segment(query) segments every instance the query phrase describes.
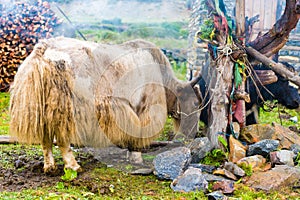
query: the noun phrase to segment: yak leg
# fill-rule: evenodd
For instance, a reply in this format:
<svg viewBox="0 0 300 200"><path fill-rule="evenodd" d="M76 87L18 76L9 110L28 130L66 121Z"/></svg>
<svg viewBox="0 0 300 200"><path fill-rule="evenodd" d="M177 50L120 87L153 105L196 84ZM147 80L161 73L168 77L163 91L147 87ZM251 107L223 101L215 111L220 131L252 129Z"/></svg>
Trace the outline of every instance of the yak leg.
<svg viewBox="0 0 300 200"><path fill-rule="evenodd" d="M48 138L44 138L43 141L42 146L41 144L44 157L44 172L46 173L50 173L56 171L57 167L55 163L55 162L52 151L53 143L53 137L52 139Z"/></svg>
<svg viewBox="0 0 300 200"><path fill-rule="evenodd" d="M65 167L65 168L74 170L75 171L81 171L81 167L77 162L70 147L70 144L64 143L60 144L58 144L59 147L64 161Z"/></svg>
<svg viewBox="0 0 300 200"><path fill-rule="evenodd" d="M127 157L129 161L130 162L136 164L142 164L143 162L142 153L137 151L130 151L130 149L127 153Z"/></svg>

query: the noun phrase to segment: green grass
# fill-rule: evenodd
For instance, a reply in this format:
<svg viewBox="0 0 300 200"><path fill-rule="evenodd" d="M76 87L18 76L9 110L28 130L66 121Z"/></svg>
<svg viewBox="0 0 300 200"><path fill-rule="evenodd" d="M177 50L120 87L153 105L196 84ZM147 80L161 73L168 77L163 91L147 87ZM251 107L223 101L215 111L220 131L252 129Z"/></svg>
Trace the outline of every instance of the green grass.
<svg viewBox="0 0 300 200"><path fill-rule="evenodd" d="M8 112L9 104L9 94L7 93L0 93L0 135L7 135L9 131L9 116Z"/></svg>
<svg viewBox="0 0 300 200"><path fill-rule="evenodd" d="M101 43L111 43L116 44L124 42L130 40L139 38L141 39L145 39L152 42L158 46L164 48L174 49L177 48L186 48L188 45L187 36L188 38L187 22L164 22L162 23L132 23L126 24L127 27L128 28L122 31L118 31L117 27L112 25L105 25L107 29L85 29L81 30L82 33L88 40ZM99 24L95 24L94 26L99 26ZM80 38L79 35L76 37Z"/></svg>
<svg viewBox="0 0 300 200"><path fill-rule="evenodd" d="M293 126L297 128L298 129L300 129L300 121L299 123L300 118L300 114L299 109L294 110L286 109L282 106L279 105L279 106L275 108L270 112L268 112L264 111L261 107L260 112L259 120L261 124L272 124L273 122L281 125L285 127ZM297 116L298 120L298 122L294 122L289 119L290 117L294 117Z"/></svg>

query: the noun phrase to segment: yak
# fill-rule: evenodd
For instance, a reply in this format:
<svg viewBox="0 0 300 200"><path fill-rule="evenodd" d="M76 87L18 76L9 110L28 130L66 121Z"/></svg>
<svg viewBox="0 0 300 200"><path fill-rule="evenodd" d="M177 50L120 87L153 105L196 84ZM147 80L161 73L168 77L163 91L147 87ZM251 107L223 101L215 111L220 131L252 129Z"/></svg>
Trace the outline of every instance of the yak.
<svg viewBox="0 0 300 200"><path fill-rule="evenodd" d="M34 48L32 52L19 67L10 90L10 133L19 143L34 144L41 144L44 157L44 172L49 173L57 169L52 153L53 141L56 140L64 161L64 167L78 171L82 168L77 162L70 147L71 144L82 146L102 147L108 145L116 145L133 151L148 146L152 140L158 137L164 126L168 114L172 116L178 131L188 136L196 133L199 119L198 107L200 103L197 88L193 88L198 80L187 82L181 81L176 78L169 62L160 49L153 44L143 40L136 40L114 45L110 44L103 44L62 37L41 40Z"/></svg>
<svg viewBox="0 0 300 200"><path fill-rule="evenodd" d="M298 89L293 86L290 82L279 74L275 73L276 81L270 84L262 85L260 81L254 80L254 81L249 78L247 80L247 85L246 90L249 94L251 102L246 103L246 109L247 113L246 120L246 125L250 125L253 124L258 123L258 119L259 109L262 106L263 102L268 100L270 101L277 100L279 104L285 106L289 109L295 109L299 107L300 103L300 97L298 91ZM209 100L209 95L205 95L207 91L205 79L200 79L198 83L202 94L206 99L202 102L206 102L205 105ZM208 109L206 106L201 112L200 121L204 122L207 126L208 122ZM253 68L257 73L261 71L271 70L270 68L263 65L255 65ZM288 70L293 71L295 70L293 66L286 62L281 62Z"/></svg>

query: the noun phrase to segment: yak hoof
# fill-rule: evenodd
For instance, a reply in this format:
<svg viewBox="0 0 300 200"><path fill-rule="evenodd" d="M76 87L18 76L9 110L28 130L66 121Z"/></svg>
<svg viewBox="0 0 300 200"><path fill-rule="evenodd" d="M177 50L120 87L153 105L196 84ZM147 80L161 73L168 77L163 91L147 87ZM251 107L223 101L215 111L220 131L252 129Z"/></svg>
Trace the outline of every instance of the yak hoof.
<svg viewBox="0 0 300 200"><path fill-rule="evenodd" d="M80 172L84 171L83 170L80 165L77 164L73 166L65 166L66 169L70 169L74 171Z"/></svg>
<svg viewBox="0 0 300 200"><path fill-rule="evenodd" d="M142 164L143 162L143 160L141 152L132 151L128 151L127 156L129 160L129 162L136 164Z"/></svg>
<svg viewBox="0 0 300 200"><path fill-rule="evenodd" d="M55 174L57 171L57 166L55 165L52 165L48 166L44 166L44 173L47 174Z"/></svg>

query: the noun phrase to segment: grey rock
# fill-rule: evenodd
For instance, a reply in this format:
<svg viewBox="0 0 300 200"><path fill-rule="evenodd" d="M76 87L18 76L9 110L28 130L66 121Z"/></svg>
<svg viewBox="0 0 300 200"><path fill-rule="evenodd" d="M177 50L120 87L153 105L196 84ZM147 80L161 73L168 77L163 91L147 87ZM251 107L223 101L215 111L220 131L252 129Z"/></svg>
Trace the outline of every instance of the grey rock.
<svg viewBox="0 0 300 200"><path fill-rule="evenodd" d="M235 164L231 162L226 162L224 166L224 168L232 173L237 176L241 177L245 176L245 171L241 168Z"/></svg>
<svg viewBox="0 0 300 200"><path fill-rule="evenodd" d="M268 156L270 152L277 150L278 146L279 146L279 142L278 140L266 139L267 140L263 140L249 146L247 153L248 156L257 155L261 155L265 157L267 157Z"/></svg>
<svg viewBox="0 0 300 200"><path fill-rule="evenodd" d="M208 187L208 182L207 182L202 174L201 170L196 168L188 168L184 173L184 174L173 180L173 181L171 184L171 188L175 191L182 191L186 192L195 191L206 191Z"/></svg>
<svg viewBox="0 0 300 200"><path fill-rule="evenodd" d="M168 151L158 154L153 161L154 169L154 174L160 179L168 179L173 180L183 173L184 171L187 167L190 161L191 156L190 151L191 150L185 147L178 147Z"/></svg>
<svg viewBox="0 0 300 200"><path fill-rule="evenodd" d="M203 164L198 164L192 163L187 167L191 167L201 169L202 172L213 173L214 170L216 170L216 167L214 166Z"/></svg>
<svg viewBox="0 0 300 200"><path fill-rule="evenodd" d="M188 146L189 149L190 147L192 157L191 162L192 163L198 163L206 156L207 152L210 152L213 148L211 143L207 137L203 137L201 138L197 138L191 142Z"/></svg>
<svg viewBox="0 0 300 200"><path fill-rule="evenodd" d="M153 173L153 169L149 168L140 168L142 169L138 169L131 172L132 175L149 175Z"/></svg>
<svg viewBox="0 0 300 200"><path fill-rule="evenodd" d="M292 150L294 154L297 155L300 151L300 145L298 144L292 144L290 148L291 152Z"/></svg>
<svg viewBox="0 0 300 200"><path fill-rule="evenodd" d="M220 191L216 191L212 192L208 194L207 193L208 200L227 200L228 198Z"/></svg>
<svg viewBox="0 0 300 200"><path fill-rule="evenodd" d="M228 180L230 180L222 176L212 175L214 174L203 173L204 178L209 182L219 181Z"/></svg>
<svg viewBox="0 0 300 200"><path fill-rule="evenodd" d="M278 164L279 165L283 165L294 166L294 161L293 161L295 153L294 155L293 151L285 150L280 150L282 151L271 152L270 154L270 158L272 165Z"/></svg>

